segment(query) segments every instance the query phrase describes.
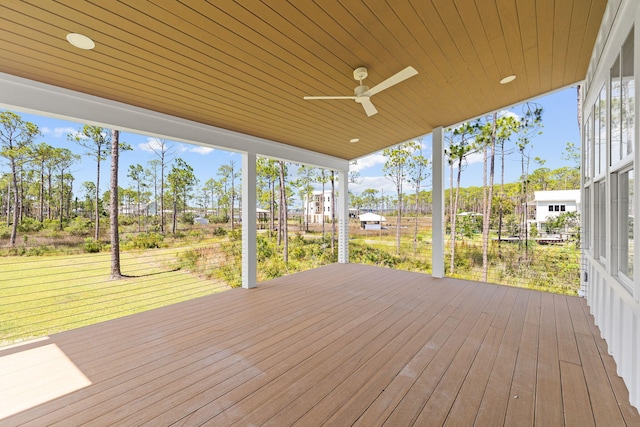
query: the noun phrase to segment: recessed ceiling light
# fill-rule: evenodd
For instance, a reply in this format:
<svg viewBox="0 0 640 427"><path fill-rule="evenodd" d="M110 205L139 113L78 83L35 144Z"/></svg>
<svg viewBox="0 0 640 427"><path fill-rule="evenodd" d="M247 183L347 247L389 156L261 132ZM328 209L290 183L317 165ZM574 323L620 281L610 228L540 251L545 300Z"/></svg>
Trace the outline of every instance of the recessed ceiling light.
<svg viewBox="0 0 640 427"><path fill-rule="evenodd" d="M351 143L355 143L359 142L359 138L354 138L349 141Z"/></svg>
<svg viewBox="0 0 640 427"><path fill-rule="evenodd" d="M506 84L511 82L515 80L516 78L516 76L514 75L510 75L505 77L500 80L500 84Z"/></svg>
<svg viewBox="0 0 640 427"><path fill-rule="evenodd" d="M74 46L78 48L86 50L90 50L94 48L95 44L93 40L86 36L82 34L76 33L69 33L66 37L67 41Z"/></svg>

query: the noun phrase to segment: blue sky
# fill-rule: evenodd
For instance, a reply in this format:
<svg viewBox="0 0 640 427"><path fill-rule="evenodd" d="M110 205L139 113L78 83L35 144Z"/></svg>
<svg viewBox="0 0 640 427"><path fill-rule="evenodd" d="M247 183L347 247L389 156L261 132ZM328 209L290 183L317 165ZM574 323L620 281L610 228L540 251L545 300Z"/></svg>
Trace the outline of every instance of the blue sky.
<svg viewBox="0 0 640 427"><path fill-rule="evenodd" d="M567 142L572 142L579 146L579 131L577 123L577 102L576 87L571 87L534 100L543 106L543 133L533 138L530 156L543 158L547 161L545 167L553 169L566 165L561 156ZM180 157L192 166L198 179L203 183L210 178L217 178L216 172L221 164L228 164L230 160L235 160L237 165L241 164L240 155L220 150L174 142L170 142L175 152L174 157ZM37 142L46 142L52 146L69 148L79 154L83 153L83 148L67 140L67 135L80 129L84 124L17 112L24 120L33 122L39 126L43 135ZM382 167L385 159L380 152L359 159L356 168L360 174L360 184L350 184L350 190L358 194L367 188L382 189L385 194L392 194L395 190L393 184L382 175ZM155 140L146 136L122 132L121 139L131 145L133 150L122 154L120 162L120 187L132 186L132 182L127 176L129 165L138 163L147 168L147 162L156 157L149 147ZM73 167L75 193L79 196L81 184L85 181L95 181L95 161L86 156L82 156L82 160ZM462 186L481 185L482 179L482 159L480 155L471 158L462 173ZM512 155L506 162L506 182L516 181L521 173L519 159ZM108 189L108 161L104 161L101 179L101 191ZM426 135L423 140L425 156L431 158L431 135ZM0 172L7 172L9 167L4 163L0 163ZM531 163L530 172L539 166ZM448 169L444 182L448 185ZM520 109L516 107L511 110L517 113Z"/></svg>

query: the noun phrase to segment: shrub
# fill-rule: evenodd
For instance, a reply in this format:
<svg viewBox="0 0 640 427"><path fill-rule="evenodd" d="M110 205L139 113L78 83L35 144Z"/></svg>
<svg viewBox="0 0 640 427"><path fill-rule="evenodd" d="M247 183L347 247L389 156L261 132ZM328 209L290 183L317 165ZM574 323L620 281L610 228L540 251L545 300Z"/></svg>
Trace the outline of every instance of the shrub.
<svg viewBox="0 0 640 427"><path fill-rule="evenodd" d="M90 220L86 218L80 217L76 217L71 221L67 227L65 227L65 231L66 231L73 235L80 236L89 234L92 228L92 225Z"/></svg>
<svg viewBox="0 0 640 427"><path fill-rule="evenodd" d="M18 226L18 231L23 232L35 232L39 231L43 228L43 224L39 221L33 218L24 218L20 224Z"/></svg>
<svg viewBox="0 0 640 427"><path fill-rule="evenodd" d="M227 215L221 215L217 216L211 215L207 217L209 219L210 223L220 224L224 224L229 222L229 216Z"/></svg>
<svg viewBox="0 0 640 427"><path fill-rule="evenodd" d="M99 253L103 246L101 242L94 239L94 238L89 237L84 240L84 248L85 252L90 253Z"/></svg>
<svg viewBox="0 0 640 427"><path fill-rule="evenodd" d="M5 239L6 239L10 238L11 234L11 228L6 226L0 226L0 238Z"/></svg>
<svg viewBox="0 0 640 427"><path fill-rule="evenodd" d="M163 246L164 237L162 234L154 232L150 232L148 233L141 233L134 236L127 242L123 245L127 248L136 249L146 249L159 248Z"/></svg>
<svg viewBox="0 0 640 427"><path fill-rule="evenodd" d="M193 225L194 223L195 215L189 212L185 212L181 214L179 218L180 222L186 225Z"/></svg>
<svg viewBox="0 0 640 427"><path fill-rule="evenodd" d="M195 273L198 269L198 265L204 256L204 252L202 250L194 249L191 249L178 253L178 268L187 270Z"/></svg>
<svg viewBox="0 0 640 427"><path fill-rule="evenodd" d="M223 236L227 235L227 231L225 228L221 227L217 227L213 230L212 234L215 236Z"/></svg>

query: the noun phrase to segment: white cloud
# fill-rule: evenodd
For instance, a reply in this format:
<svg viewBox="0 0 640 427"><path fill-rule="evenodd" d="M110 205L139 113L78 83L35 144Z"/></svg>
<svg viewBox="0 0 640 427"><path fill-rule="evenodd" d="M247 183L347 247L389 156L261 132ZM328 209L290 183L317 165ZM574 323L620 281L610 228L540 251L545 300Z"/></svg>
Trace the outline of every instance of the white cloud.
<svg viewBox="0 0 640 427"><path fill-rule="evenodd" d="M380 164L384 164L387 158L381 154L372 154L359 159L358 159L356 164L350 164L350 170L358 171L358 172L363 170L374 166Z"/></svg>
<svg viewBox="0 0 640 427"><path fill-rule="evenodd" d="M506 110L501 110L497 112L498 117L511 117L517 120L521 120L521 116L516 113L512 111Z"/></svg>
<svg viewBox="0 0 640 427"><path fill-rule="evenodd" d="M78 131L72 127L57 127L53 129L48 127L44 127L40 129L43 134L51 136L57 138L65 137L69 134L77 135Z"/></svg>
<svg viewBox="0 0 640 427"><path fill-rule="evenodd" d="M155 151L159 151L162 149L162 145L161 141L157 138L153 137L148 137L145 143L142 143L138 144L138 148L139 148L144 151L153 153L155 149Z"/></svg>
<svg viewBox="0 0 640 427"><path fill-rule="evenodd" d="M200 146L166 141L167 145L165 148L169 148L173 153L178 152L178 153L191 152L203 155L206 155L214 151L214 149L210 147ZM145 143L138 144L138 148L144 151L149 152L159 151L162 149L162 145L161 141L157 138L153 137L148 137Z"/></svg>
<svg viewBox="0 0 640 427"><path fill-rule="evenodd" d="M198 146L194 146L188 149L190 150L188 151L204 155L206 155L214 151L214 149L210 147Z"/></svg>

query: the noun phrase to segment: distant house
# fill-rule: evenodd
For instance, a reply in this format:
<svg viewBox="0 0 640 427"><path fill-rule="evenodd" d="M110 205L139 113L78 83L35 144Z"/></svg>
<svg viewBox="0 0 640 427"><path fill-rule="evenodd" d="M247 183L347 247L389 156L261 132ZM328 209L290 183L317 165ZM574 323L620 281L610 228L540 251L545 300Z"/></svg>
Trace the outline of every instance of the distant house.
<svg viewBox="0 0 640 427"><path fill-rule="evenodd" d="M533 201L529 203L528 210L528 223L529 229L534 223L539 231L543 231L546 223L550 217L556 217L565 212L580 212L580 190L551 190L549 191L535 191Z"/></svg>
<svg viewBox="0 0 640 427"><path fill-rule="evenodd" d="M324 215L326 221L330 221L332 216L332 204L331 199L332 195L331 190L325 190L324 192L320 191L314 191L308 201L306 194L303 200L304 206L304 215L308 217L310 223L322 223L322 216Z"/></svg>
<svg viewBox="0 0 640 427"><path fill-rule="evenodd" d="M381 230L382 225L380 224L387 219L383 216L369 212L364 214L359 215L359 220L361 224L361 228L368 230Z"/></svg>

